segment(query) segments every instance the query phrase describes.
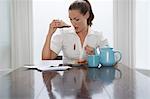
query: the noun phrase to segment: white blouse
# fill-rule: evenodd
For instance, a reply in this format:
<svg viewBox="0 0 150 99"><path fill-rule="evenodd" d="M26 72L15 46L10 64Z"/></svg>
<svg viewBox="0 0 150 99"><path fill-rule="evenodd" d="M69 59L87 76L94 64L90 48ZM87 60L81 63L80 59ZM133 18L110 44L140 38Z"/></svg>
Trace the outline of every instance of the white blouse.
<svg viewBox="0 0 150 99"><path fill-rule="evenodd" d="M108 40L103 37L102 32L99 32L91 30L91 28L89 27L87 36L86 37L84 41L83 45L82 47L80 39L79 37L74 30L75 29L61 29L59 33L54 33L51 40L51 44L50 46L51 50L55 52L57 55L62 49L63 55L63 62L66 63L71 63L71 64L75 63L75 60L79 59L83 58L81 59L86 59L87 56L84 49L85 46L88 45L91 47L95 48L100 47L105 47L103 46L108 45Z"/></svg>

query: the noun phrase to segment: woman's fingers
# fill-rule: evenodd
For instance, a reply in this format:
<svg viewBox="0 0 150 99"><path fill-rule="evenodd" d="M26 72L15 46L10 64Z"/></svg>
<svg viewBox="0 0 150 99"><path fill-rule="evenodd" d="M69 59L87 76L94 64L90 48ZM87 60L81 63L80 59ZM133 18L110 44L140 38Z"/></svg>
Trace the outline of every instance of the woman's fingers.
<svg viewBox="0 0 150 99"><path fill-rule="evenodd" d="M51 28L56 28L60 27L61 23L59 20L53 20L50 25Z"/></svg>
<svg viewBox="0 0 150 99"><path fill-rule="evenodd" d="M72 27L61 20L53 20L51 24L51 27L55 28L68 27Z"/></svg>
<svg viewBox="0 0 150 99"><path fill-rule="evenodd" d="M85 45L85 48L86 54L91 55L95 54L94 53L94 48L91 47L87 45L86 47Z"/></svg>
<svg viewBox="0 0 150 99"><path fill-rule="evenodd" d="M58 29L56 28L61 28L66 27L67 28L72 26L66 24L66 23L61 20L57 20L55 19L50 23L49 28L49 33L53 33Z"/></svg>

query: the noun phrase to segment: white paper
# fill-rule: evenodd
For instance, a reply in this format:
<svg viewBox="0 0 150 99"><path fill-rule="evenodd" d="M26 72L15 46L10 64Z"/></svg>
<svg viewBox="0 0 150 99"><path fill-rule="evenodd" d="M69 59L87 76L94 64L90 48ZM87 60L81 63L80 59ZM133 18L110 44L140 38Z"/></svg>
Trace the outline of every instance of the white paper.
<svg viewBox="0 0 150 99"><path fill-rule="evenodd" d="M31 66L23 66L30 69L37 69L39 67L34 65L33 66L29 65Z"/></svg>
<svg viewBox="0 0 150 99"><path fill-rule="evenodd" d="M43 71L52 70L65 70L71 68L70 66L56 66L52 67L39 67L38 69Z"/></svg>
<svg viewBox="0 0 150 99"><path fill-rule="evenodd" d="M43 71L54 70L55 71L66 70L72 67L69 66L23 66L30 69L37 69Z"/></svg>

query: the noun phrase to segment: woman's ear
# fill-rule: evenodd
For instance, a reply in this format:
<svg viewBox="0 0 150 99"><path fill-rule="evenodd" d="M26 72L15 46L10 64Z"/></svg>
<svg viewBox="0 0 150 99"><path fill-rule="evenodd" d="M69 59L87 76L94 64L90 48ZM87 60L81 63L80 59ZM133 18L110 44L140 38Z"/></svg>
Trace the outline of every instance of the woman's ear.
<svg viewBox="0 0 150 99"><path fill-rule="evenodd" d="M90 14L89 15L89 10L88 13L87 11L85 15L84 15L86 19L88 19Z"/></svg>

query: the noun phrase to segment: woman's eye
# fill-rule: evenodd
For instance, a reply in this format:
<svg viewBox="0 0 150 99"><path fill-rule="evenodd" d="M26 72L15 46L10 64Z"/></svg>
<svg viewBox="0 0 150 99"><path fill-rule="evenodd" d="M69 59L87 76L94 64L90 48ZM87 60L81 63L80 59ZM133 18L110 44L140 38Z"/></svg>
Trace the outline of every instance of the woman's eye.
<svg viewBox="0 0 150 99"><path fill-rule="evenodd" d="M79 21L79 19L76 19L76 21Z"/></svg>

